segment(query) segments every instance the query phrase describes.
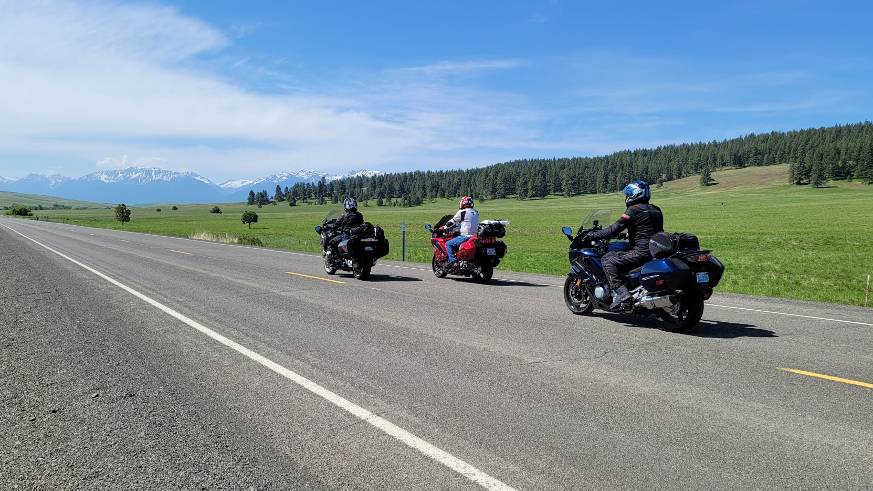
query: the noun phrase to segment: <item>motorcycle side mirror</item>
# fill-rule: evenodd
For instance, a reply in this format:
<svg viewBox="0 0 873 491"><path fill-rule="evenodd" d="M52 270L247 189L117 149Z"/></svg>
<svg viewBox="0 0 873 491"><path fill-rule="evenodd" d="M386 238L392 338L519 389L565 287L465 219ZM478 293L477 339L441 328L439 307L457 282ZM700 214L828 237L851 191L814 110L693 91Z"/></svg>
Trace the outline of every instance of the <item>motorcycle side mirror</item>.
<svg viewBox="0 0 873 491"><path fill-rule="evenodd" d="M599 220L593 220L593 227L591 228L597 227L599 224Z"/></svg>
<svg viewBox="0 0 873 491"><path fill-rule="evenodd" d="M424 228L429 231L432 230L432 225L428 223L424 225Z"/></svg>
<svg viewBox="0 0 873 491"><path fill-rule="evenodd" d="M321 233L322 229L322 227L320 226L316 226L314 229L316 233Z"/></svg>
<svg viewBox="0 0 873 491"><path fill-rule="evenodd" d="M563 226L562 229L563 234L568 237L568 239L572 240L573 239L571 227L567 226Z"/></svg>

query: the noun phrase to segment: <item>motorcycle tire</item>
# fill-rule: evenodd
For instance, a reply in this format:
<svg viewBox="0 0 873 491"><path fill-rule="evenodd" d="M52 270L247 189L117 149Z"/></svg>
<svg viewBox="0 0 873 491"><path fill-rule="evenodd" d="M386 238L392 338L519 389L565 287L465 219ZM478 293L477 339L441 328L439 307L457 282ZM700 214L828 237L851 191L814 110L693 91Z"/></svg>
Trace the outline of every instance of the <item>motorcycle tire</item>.
<svg viewBox="0 0 873 491"><path fill-rule="evenodd" d="M353 266L353 275L356 279L361 280L367 280L370 276L372 265L368 264L363 264L359 261L356 261Z"/></svg>
<svg viewBox="0 0 873 491"><path fill-rule="evenodd" d="M570 311L576 315L589 315L594 309L594 300L591 296L587 288L583 287L580 288L576 287L576 279L568 275L564 285L564 297L565 303Z"/></svg>
<svg viewBox="0 0 873 491"><path fill-rule="evenodd" d="M702 295L698 291L685 293L678 304L672 308L670 312L663 310L658 312L665 326L665 330L672 332L683 333L690 332L699 322L702 316L704 309L704 300Z"/></svg>
<svg viewBox="0 0 873 491"><path fill-rule="evenodd" d="M480 268L480 274L474 274L475 281L482 284L486 284L490 282L492 278L494 270L493 266L489 264L483 264Z"/></svg>
<svg viewBox="0 0 873 491"><path fill-rule="evenodd" d="M324 269L325 271L328 275L332 275L336 273L337 269L331 265L329 260L325 255L324 260Z"/></svg>
<svg viewBox="0 0 873 491"><path fill-rule="evenodd" d="M432 268L434 276L438 278L445 278L447 275L447 271L443 269L439 266L438 262L435 256L432 259Z"/></svg>

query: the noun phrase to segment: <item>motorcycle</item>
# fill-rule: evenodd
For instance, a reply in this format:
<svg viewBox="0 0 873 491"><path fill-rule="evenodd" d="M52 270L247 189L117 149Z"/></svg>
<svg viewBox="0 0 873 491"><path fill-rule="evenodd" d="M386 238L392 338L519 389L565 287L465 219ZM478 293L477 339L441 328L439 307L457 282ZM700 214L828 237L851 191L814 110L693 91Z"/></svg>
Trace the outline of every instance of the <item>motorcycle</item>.
<svg viewBox="0 0 873 491"><path fill-rule="evenodd" d="M494 269L505 255L507 249L505 243L499 239L505 236L506 227L510 222L503 220L487 220L480 222L477 232L461 245L455 255L457 260L452 264L448 264L448 258L446 242L457 235L456 231L447 231L444 226L454 215L444 215L435 227L430 224L425 224L425 229L431 233L431 244L433 248L432 267L434 275L438 278L443 278L450 274L460 276L472 277L479 283L489 283L493 275Z"/></svg>
<svg viewBox="0 0 873 491"><path fill-rule="evenodd" d="M724 265L708 250L701 250L697 239L694 235L659 233L650 239L650 249L653 259L625 274L622 281L631 294L631 300L619 306L618 312L661 318L667 330L677 332L688 332L698 324L704 311L704 302L710 298L724 271ZM601 221L609 218L607 212L593 211L584 221L574 236L571 227L562 227L562 233L570 240L569 251L570 270L564 284L564 300L570 311L578 315L589 315L595 308L610 311L612 299L601 260L603 255L610 251L627 251L632 248L625 234L621 234L618 240L592 240L587 238L592 231L602 230Z"/></svg>
<svg viewBox="0 0 873 491"><path fill-rule="evenodd" d="M379 258L383 257L389 253L389 241L385 238L383 229L368 222L354 227L347 233L339 229L336 225L339 213L328 216L321 225L315 227L315 232L319 234L323 251L324 269L327 274L332 275L338 270L351 271L356 279L365 280L370 276L371 270ZM331 240L338 236L342 236L335 251L330 247Z"/></svg>

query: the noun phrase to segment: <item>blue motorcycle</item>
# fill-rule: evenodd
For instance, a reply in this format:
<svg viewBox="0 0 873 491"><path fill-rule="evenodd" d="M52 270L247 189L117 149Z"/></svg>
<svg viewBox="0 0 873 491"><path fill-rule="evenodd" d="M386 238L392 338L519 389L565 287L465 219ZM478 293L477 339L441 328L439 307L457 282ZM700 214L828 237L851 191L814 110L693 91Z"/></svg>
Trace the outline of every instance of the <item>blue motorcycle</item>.
<svg viewBox="0 0 873 491"><path fill-rule="evenodd" d="M724 265L709 251L700 249L697 239L694 235L661 233L650 239L650 251L654 259L624 274L623 282L631 294L631 299L618 310L623 313L658 317L663 321L667 330L678 332L688 332L696 326L702 317L705 301L709 299L724 273ZM602 230L601 222L609 215L601 211L595 211L588 216L574 236L571 227L563 227L562 232L570 241L569 251L570 269L564 284L564 297L566 305L572 313L579 315L589 315L595 308L609 311L612 301L606 275L601 262L602 256L610 251L628 251L631 247L624 234L619 235L619 240L591 240L586 237L593 231Z"/></svg>

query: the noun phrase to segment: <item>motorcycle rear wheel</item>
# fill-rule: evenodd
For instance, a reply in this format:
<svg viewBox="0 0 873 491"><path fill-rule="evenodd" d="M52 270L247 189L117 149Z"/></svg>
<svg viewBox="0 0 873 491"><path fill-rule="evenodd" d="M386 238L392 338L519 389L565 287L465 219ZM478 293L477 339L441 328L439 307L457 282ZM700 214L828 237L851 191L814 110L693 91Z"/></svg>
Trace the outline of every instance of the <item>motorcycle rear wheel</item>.
<svg viewBox="0 0 873 491"><path fill-rule="evenodd" d="M369 278L371 271L371 264L364 264L359 261L356 261L353 266L353 275L356 279L361 280L365 280Z"/></svg>
<svg viewBox="0 0 873 491"><path fill-rule="evenodd" d="M438 278L444 278L447 276L447 272L441 268L435 256L432 259L432 268L434 276Z"/></svg>
<svg viewBox="0 0 873 491"><path fill-rule="evenodd" d="M659 312L661 318L667 331L682 333L690 332L699 322L702 316L704 309L704 298L699 292L695 291L684 294L677 305L672 308L670 312L663 310Z"/></svg>
<svg viewBox="0 0 873 491"><path fill-rule="evenodd" d="M479 283L485 284L489 283L492 278L494 270L493 266L489 264L482 264L480 267L480 274L474 274L474 279Z"/></svg>
<svg viewBox="0 0 873 491"><path fill-rule="evenodd" d="M594 310L594 301L586 287L576 285L576 279L568 275L564 285L564 297L565 303L570 311L574 314L579 315L588 315Z"/></svg>

